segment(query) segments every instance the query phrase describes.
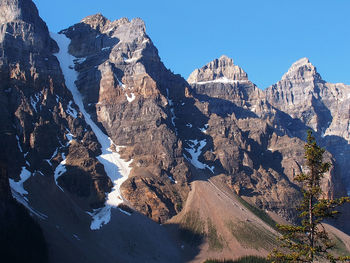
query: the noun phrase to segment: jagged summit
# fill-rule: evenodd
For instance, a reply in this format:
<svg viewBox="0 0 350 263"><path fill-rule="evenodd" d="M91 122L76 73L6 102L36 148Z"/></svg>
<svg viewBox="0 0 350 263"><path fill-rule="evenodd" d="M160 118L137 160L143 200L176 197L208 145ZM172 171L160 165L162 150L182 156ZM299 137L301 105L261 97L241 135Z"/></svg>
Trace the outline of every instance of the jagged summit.
<svg viewBox="0 0 350 263"><path fill-rule="evenodd" d="M27 23L34 24L37 28L38 26L47 28L45 23L39 16L38 10L33 2L29 0L2 0L0 3L0 24L3 24L16 21L22 21Z"/></svg>
<svg viewBox="0 0 350 263"><path fill-rule="evenodd" d="M34 3L29 0L0 0L0 42L3 46L6 54L3 53L3 56L8 56L15 59L24 61L26 57L29 53L34 51L43 54L48 52L47 57L52 52L57 52L57 44L50 38L48 28L45 22L40 18L39 13ZM3 62L9 61L11 60L8 59ZM21 49L21 53L17 51Z"/></svg>
<svg viewBox="0 0 350 263"><path fill-rule="evenodd" d="M190 83L206 82L210 81L223 82L244 81L248 80L248 75L243 69L236 65L234 65L234 61L230 58L223 54L219 59L215 59L203 67L192 72L187 81Z"/></svg>
<svg viewBox="0 0 350 263"><path fill-rule="evenodd" d="M282 76L282 80L296 81L300 81L300 80L304 81L317 80L321 80L321 76L319 75L315 66L310 62L308 58L304 57L293 63L287 72Z"/></svg>
<svg viewBox="0 0 350 263"><path fill-rule="evenodd" d="M33 3L32 1L22 0L4 0L0 1L0 23L5 23L18 20L22 20L28 22L34 23L35 21L34 20L38 19L38 11L36 7Z"/></svg>
<svg viewBox="0 0 350 263"><path fill-rule="evenodd" d="M98 14L91 15L84 18L79 22L83 23L88 24L94 28L95 30L99 25L99 27L103 26L102 27L106 25L106 23L109 23L110 21L100 13L96 13Z"/></svg>
<svg viewBox="0 0 350 263"><path fill-rule="evenodd" d="M79 22L91 26L93 29L108 33L114 30L118 27L124 25L130 26L136 29L141 29L141 31L145 32L145 25L144 21L140 18L135 18L130 21L129 19L125 17L112 21L107 18L100 13L96 13L98 14L91 15L84 18Z"/></svg>
<svg viewBox="0 0 350 263"><path fill-rule="evenodd" d="M299 67L309 64L311 64L309 59L306 57L304 57L298 60L292 64L292 67Z"/></svg>

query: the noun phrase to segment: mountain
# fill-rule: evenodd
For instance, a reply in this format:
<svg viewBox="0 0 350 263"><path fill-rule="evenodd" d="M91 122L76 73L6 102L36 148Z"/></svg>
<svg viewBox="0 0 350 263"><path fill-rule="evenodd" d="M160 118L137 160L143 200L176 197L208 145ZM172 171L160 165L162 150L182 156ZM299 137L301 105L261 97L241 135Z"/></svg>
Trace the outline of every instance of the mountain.
<svg viewBox="0 0 350 263"><path fill-rule="evenodd" d="M293 180L294 175L300 173L304 162L303 140L307 129L313 129L307 123L303 123L302 130L296 125L299 136L293 134L289 126L293 120L293 117L270 102L269 91L262 91L249 81L245 72L224 55L219 59L213 61L191 74L188 80L192 87L193 92L203 106L203 112L209 119L206 133L210 136L213 143L211 154L211 159L218 160L224 171L229 178L231 186L240 195L248 195L257 206L274 211L291 220L296 216L289 213L295 210L294 204L299 194L298 187ZM326 177L324 183L324 191L331 197L338 193L344 193L340 181L340 174L334 167ZM333 164L332 156L328 153L328 158ZM294 64L291 69L283 78L293 70ZM208 151L203 155L209 155ZM308 85L304 80L303 84Z"/></svg>
<svg viewBox="0 0 350 263"><path fill-rule="evenodd" d="M80 23L60 32L72 40L69 49L75 59L75 69L78 74L76 83L77 89L81 93L84 107L90 115L110 137L124 160L130 161L132 169L128 180L122 185L121 193L134 208L156 221L162 223L178 212L180 204L185 200L189 190L188 183L191 174L182 154L182 142L176 135L176 129L173 114L172 98L182 94L186 84L184 80L174 75L164 67L152 42L146 34L144 22L138 18L129 21L125 18L111 22L100 14L84 18Z"/></svg>
<svg viewBox="0 0 350 263"><path fill-rule="evenodd" d="M269 102L275 107L291 116L294 120L298 120L300 124L312 129L318 137L320 144L324 147L334 156L337 161L336 167L349 188L349 164L345 159L350 153L349 143L350 139L349 113L350 97L350 86L340 83L334 84L325 82L315 68L307 58L302 58L293 64L286 74L285 73L280 81L266 90L266 95ZM292 123L287 127L293 136L302 137L305 133L305 129L296 128Z"/></svg>
<svg viewBox="0 0 350 263"><path fill-rule="evenodd" d="M20 223L31 219L39 247L45 240L50 262L199 262L210 257L228 258L252 254L265 256L276 244L274 240L278 234L273 228L273 220L294 222L298 220L295 208L301 197L300 186L292 178L303 171L305 130L312 129L319 143L326 148L325 159L334 164L323 180L322 186L327 198L344 195L349 187L348 165L345 160L349 155L349 85L326 83L311 63L305 58L295 62L279 82L265 90L261 90L249 80L247 73L230 58L223 56L194 71L187 81L164 66L142 20L122 18L112 22L101 14L91 15L57 34L50 33L31 0L2 0L0 4L1 21L0 28L0 125L2 150L0 157L6 170L1 175L0 213L7 207L18 207L14 199L26 207L32 218L13 213L12 218ZM345 216L333 224L350 234ZM253 242L256 231L263 231L260 239ZM6 216L2 216L1 227L5 228ZM337 234L347 244L346 234Z"/></svg>

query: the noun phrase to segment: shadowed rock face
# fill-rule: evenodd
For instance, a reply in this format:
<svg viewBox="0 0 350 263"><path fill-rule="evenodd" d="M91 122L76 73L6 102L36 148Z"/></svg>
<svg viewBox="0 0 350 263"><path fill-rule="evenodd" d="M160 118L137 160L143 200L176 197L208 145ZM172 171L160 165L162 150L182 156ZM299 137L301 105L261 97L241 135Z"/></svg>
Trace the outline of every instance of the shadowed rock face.
<svg viewBox="0 0 350 263"><path fill-rule="evenodd" d="M7 171L7 167L3 153L0 156L0 234L1 256L3 261L21 262L26 261L44 263L48 262L48 251L46 242L38 223L31 217L26 209L12 198ZM22 248L20 253L18 253L18 245Z"/></svg>
<svg viewBox="0 0 350 263"><path fill-rule="evenodd" d="M350 149L349 145L350 139L350 86L341 83L333 84L325 82L321 77L314 66L310 63L308 59L303 58L293 64L286 74L282 77L281 81L270 87L266 90L266 95L269 102L276 108L286 113L295 120L299 120L306 127L301 129L292 125L286 126L290 133L300 138L304 138L306 128L313 129L321 145L327 149L336 159L336 167L349 187L349 171L350 167L346 157L350 155Z"/></svg>
<svg viewBox="0 0 350 263"><path fill-rule="evenodd" d="M0 29L0 95L1 106L0 117L0 130L8 136L1 136L6 154L6 161L9 168L9 177L17 182L20 178L21 167L25 167L33 175L44 176L54 184L54 171L65 155L67 159L72 165L67 171L71 178L79 178L88 187L83 196L80 191L72 191L64 172L58 181L69 193L82 199L82 206L88 208L97 207L104 203L105 195L111 188L111 183L100 164L96 158L100 153L100 147L95 136L85 122L82 115L72 100L71 94L66 88L59 64L53 52L59 51L57 45L50 37L46 24L42 21L34 4L30 1L1 1L0 10L2 14ZM83 158L89 160L89 165L77 162L76 158ZM75 154L75 148L82 149L80 157ZM26 182L30 190L31 177ZM81 178L81 171L85 172L85 177ZM69 141L72 136L72 143Z"/></svg>

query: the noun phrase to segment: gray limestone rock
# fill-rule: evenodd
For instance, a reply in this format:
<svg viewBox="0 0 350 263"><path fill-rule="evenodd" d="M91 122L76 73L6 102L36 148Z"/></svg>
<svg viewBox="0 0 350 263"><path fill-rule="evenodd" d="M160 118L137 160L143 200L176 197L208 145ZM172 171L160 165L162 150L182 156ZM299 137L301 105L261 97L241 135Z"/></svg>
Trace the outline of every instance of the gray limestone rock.
<svg viewBox="0 0 350 263"><path fill-rule="evenodd" d="M306 129L312 129L317 137L321 145L331 152L337 161L336 165L343 178L347 183L347 187L350 187L349 183L350 177L349 171L350 167L346 159L350 152L350 148L349 144L350 140L350 96L350 86L340 83L334 84L328 83L322 79L315 66L312 65L307 58L302 58L293 64L286 74L285 73L279 82L266 89L266 96L268 101L277 109L289 115L292 119L300 121L306 127L302 128L291 125L288 129L290 133L301 138L304 136Z"/></svg>
<svg viewBox="0 0 350 263"><path fill-rule="evenodd" d="M1 1L0 10L3 14L0 29L0 100L2 104L0 130L9 132L9 138L1 137L5 141L6 157L10 178L18 181L23 167L34 174L43 174L55 186L54 173L56 168L62 160L62 156L66 155L68 160L76 165L66 168L72 178L79 177L80 173L89 171L84 182L89 187L83 196L79 191L69 191L71 187L66 183L64 187L73 195L82 197L81 207L89 209L101 206L105 200L105 193L111 189L111 183L103 169L90 168L101 165L96 158L100 153L99 143L74 103L71 94L66 87L59 63L53 53L59 50L56 43L51 39L46 25L41 19L33 2L28 0L21 1ZM76 142L75 147L83 147L91 160L89 169L80 164L75 162L76 155L70 154L71 147L69 136ZM31 186L32 176L25 182L26 188ZM58 184L65 182L65 175L58 179Z"/></svg>
<svg viewBox="0 0 350 263"><path fill-rule="evenodd" d="M224 55L217 59L216 59L209 63L205 66L200 69L196 69L195 71L191 73L187 81L191 84L198 82L217 81L227 82L240 81L248 81L248 76L241 68L234 64L233 60Z"/></svg>

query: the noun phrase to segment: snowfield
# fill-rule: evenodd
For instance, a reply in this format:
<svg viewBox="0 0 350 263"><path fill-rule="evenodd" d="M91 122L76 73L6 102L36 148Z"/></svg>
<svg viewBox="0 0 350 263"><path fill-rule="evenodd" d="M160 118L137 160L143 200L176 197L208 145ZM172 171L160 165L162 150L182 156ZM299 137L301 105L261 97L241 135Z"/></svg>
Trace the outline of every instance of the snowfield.
<svg viewBox="0 0 350 263"><path fill-rule="evenodd" d="M223 77L213 80L207 81L193 82L189 84L205 85L203 84L215 83L232 84L238 83L249 82L248 80L232 80L225 77Z"/></svg>
<svg viewBox="0 0 350 263"><path fill-rule="evenodd" d="M9 181L11 189L12 195L16 200L27 208L31 213L36 215L37 216L42 219L46 219L49 218L45 215L33 209L29 204L28 198L24 195L28 195L28 193L24 188L23 183L27 180L32 176L31 172L26 169L26 167L22 167L22 170L20 176L20 180L17 182L14 180L10 178Z"/></svg>
<svg viewBox="0 0 350 263"><path fill-rule="evenodd" d="M214 167L211 167L199 161L199 157L202 153L203 148L206 146L206 139L198 141L197 139L194 140L189 140L188 143L190 147L191 148L185 148L185 149L191 156L191 158L188 158L185 154L184 156L192 165L199 169L209 169L213 174L214 172Z"/></svg>
<svg viewBox="0 0 350 263"><path fill-rule="evenodd" d="M129 166L132 161L127 162L121 159L120 155L116 152L113 152L110 148L113 144L112 140L104 133L101 130L92 120L89 114L85 110L82 97L75 84L78 74L74 69L74 62L77 58L69 54L68 49L71 40L63 34L50 33L52 38L56 41L60 49L56 56L60 63L63 74L64 75L67 88L71 91L75 104L78 105L80 111L83 115L87 124L91 127L102 147L101 148L102 154L96 158L104 165L104 169L114 185L112 191L108 194L106 202L104 207L95 210L91 213L89 213L92 217L92 222L90 228L93 230L97 230L110 221L111 215L111 208L116 207L123 202L123 197L121 196L120 189L121 184L127 179L131 169ZM119 151L119 146L115 148Z"/></svg>

